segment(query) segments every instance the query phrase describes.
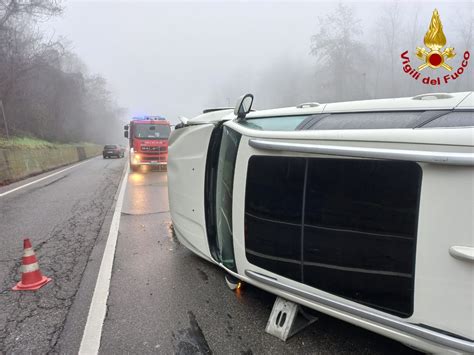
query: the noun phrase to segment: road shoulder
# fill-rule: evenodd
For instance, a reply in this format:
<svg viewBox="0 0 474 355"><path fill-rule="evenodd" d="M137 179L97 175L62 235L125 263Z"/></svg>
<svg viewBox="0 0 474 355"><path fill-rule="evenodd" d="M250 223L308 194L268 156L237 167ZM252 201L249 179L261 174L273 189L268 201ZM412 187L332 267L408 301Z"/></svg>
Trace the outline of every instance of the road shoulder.
<svg viewBox="0 0 474 355"><path fill-rule="evenodd" d="M120 183L114 197L114 202L108 211L101 227L100 233L98 237L95 245L91 253L78 290L65 322L64 327L57 344L56 350L60 353L77 353L79 350L93 295L98 276L99 271L110 229L120 190L121 185ZM122 174L120 178L121 183L126 183L126 178L124 178L127 173L127 164L125 164Z"/></svg>

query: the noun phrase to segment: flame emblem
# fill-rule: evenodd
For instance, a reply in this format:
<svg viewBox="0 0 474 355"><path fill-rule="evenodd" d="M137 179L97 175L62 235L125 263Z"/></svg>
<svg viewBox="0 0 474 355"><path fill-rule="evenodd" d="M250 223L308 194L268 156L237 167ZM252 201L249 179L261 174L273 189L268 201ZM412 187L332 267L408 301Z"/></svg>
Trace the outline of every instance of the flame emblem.
<svg viewBox="0 0 474 355"><path fill-rule="evenodd" d="M441 21L437 9L434 9L428 31L426 33L424 39L424 45L430 49L428 52L424 47L416 47L416 55L420 60L424 60L426 62L418 67L419 72L427 67L435 69L442 67L451 72L452 67L445 63L445 60L453 58L456 55L453 48L449 47L442 51L441 50L446 44L446 39Z"/></svg>

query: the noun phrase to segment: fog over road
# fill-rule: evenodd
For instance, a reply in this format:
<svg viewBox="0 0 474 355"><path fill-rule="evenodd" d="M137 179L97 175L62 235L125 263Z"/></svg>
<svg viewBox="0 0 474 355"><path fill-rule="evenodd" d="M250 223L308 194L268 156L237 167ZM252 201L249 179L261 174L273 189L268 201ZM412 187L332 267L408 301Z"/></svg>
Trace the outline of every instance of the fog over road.
<svg viewBox="0 0 474 355"><path fill-rule="evenodd" d="M36 158L73 149L73 160L88 148L101 150L104 144L121 144L138 162L163 163L170 143L168 135L184 117L192 118L213 107L233 107L238 97L248 92L255 95L254 109L290 107L277 115L294 114L308 119L305 136L297 136L298 132L280 131L278 137L334 142L355 150L364 147L364 132L343 133L315 133L320 117L351 117L351 111L406 111L408 116L418 110L472 108L467 100L444 105L459 94L414 96L427 93L450 93L474 90L472 53L474 1L359 1L189 0L183 1L131 0L0 0L0 140L1 168L13 172L23 159L27 171L32 164L43 166ZM46 353L75 354L86 344L101 354L142 353L175 354L414 354L418 352L387 338L316 312L317 321L284 343L264 331L276 296L247 284L233 293L225 284L225 271L191 252L175 238L169 210L167 172L148 170L129 172L127 159L104 159L100 156L0 187L0 354ZM387 254L381 241L372 245L376 253L364 265L345 261L346 251L314 237L324 248L315 247L310 251L323 256L326 247L336 251L340 260L330 265L306 260L306 197L310 164L306 161L300 182L282 182L280 190L301 186L301 249L295 253L297 260L262 254L269 260L281 259L299 265L303 282L306 265L325 268L335 274L389 275L388 280L432 280L433 267L401 266L404 258ZM392 201L401 217L412 215L410 231L394 235L383 226L384 220L367 222L367 231L320 226L329 236L366 235L400 241L412 254L434 226L418 216L441 215L431 202L452 192L424 188L407 203ZM411 135L395 130L367 133L367 147L398 149L398 158L407 156L401 149L420 150L418 156L438 156L446 150L446 159L432 162L449 164L457 146L436 131ZM32 241L42 272L53 280L37 291L11 291L20 279L24 237ZM457 317L447 302L431 312L433 302L425 302L432 281L413 291L422 307L413 319L427 329L444 325L443 313L452 315L448 329L458 334ZM393 318L397 310L363 301L380 296L368 288L345 300ZM133 117L158 116L166 117L167 136L152 126L148 135L139 133ZM206 170L221 169L229 160L213 142L207 155ZM379 98L390 100L361 104L343 103L333 116L326 103ZM462 240L448 246L453 257L470 258ZM206 191L219 191L211 179L221 180L220 173L206 175ZM303 160L306 151L276 152L255 154L279 154ZM429 58L442 58L453 70L429 64ZM275 137L271 123L262 135L249 133L250 137ZM437 183L466 167L462 166L436 177ZM369 193L365 205L386 207ZM350 293L335 284L334 300ZM20 149L32 158L6 159ZM473 142L458 145L463 160ZM461 74L442 85L441 79L461 69ZM204 143L190 138L186 151ZM211 162L214 150L216 160L224 156L225 164ZM441 80L424 82L416 67L428 78ZM459 142L472 132L462 128ZM439 172L430 166L423 178ZM378 121L385 122L385 115L372 112ZM452 202L469 201L453 194ZM97 313L94 301L99 293L100 304ZM441 250L442 242L427 252ZM412 97L404 101L391 100L403 96ZM147 144L152 138L163 145ZM370 189L362 188L356 194L365 194ZM391 188L386 196L397 196ZM344 159L357 157L347 153Z"/></svg>
<svg viewBox="0 0 474 355"><path fill-rule="evenodd" d="M342 353L353 352L371 354L413 352L402 345L362 329L321 314L318 321L285 343L265 333L265 327L275 296L246 284L238 293L230 291L224 281L225 271L196 256L179 243L173 234L168 205L166 172L143 171L124 176L126 185L108 300L99 353L222 354L275 354ZM0 223L2 227L0 242L0 273L2 280L0 297L0 351L7 353L39 352L78 353L115 205L114 198L123 175L126 159L109 159L95 158L80 165L0 198ZM37 292L14 292L10 289L19 279L23 237L30 237L36 250L43 273L54 279ZM0 189L0 194L42 177L38 176Z"/></svg>

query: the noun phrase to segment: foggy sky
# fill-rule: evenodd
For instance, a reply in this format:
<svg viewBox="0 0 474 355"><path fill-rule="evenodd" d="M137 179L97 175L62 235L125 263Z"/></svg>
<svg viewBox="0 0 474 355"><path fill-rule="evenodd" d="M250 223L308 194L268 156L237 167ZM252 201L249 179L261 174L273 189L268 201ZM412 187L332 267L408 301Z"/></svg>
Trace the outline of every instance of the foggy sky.
<svg viewBox="0 0 474 355"><path fill-rule="evenodd" d="M176 122L179 115L193 117L207 107L234 105L237 95L252 91L255 95L257 107L273 105L270 93L277 92L268 78L275 62L288 63L290 73L290 66L307 67L310 74L316 65L315 58L309 55L311 35L315 33L318 25L317 18L336 6L335 2L288 2L262 1L232 2L228 1L212 2L187 1L183 2L131 1L66 1L64 15L43 25L52 35L65 37L70 41L72 50L85 62L91 72L103 75L107 80L120 106L128 109L129 116L144 114L161 114ZM420 33L420 45L433 10L437 6L444 21L456 15L456 7L452 2L401 2L408 16L414 6L419 6L426 25ZM364 27L365 36L369 37L372 26L380 7L378 2L352 2ZM317 93L308 92L301 96L309 101L318 101ZM453 29L444 27L447 38L454 35Z"/></svg>

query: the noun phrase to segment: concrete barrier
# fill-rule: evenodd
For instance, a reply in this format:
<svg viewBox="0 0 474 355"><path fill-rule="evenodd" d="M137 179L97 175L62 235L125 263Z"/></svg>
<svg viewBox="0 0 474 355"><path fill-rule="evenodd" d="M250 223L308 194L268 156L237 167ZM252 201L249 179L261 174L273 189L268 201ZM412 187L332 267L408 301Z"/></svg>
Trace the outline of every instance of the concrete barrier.
<svg viewBox="0 0 474 355"><path fill-rule="evenodd" d="M92 157L102 154L102 146L94 145L83 145L61 147L49 147L30 149L22 149L18 148L6 149L0 149L0 184L4 184L19 180L26 177L37 174L62 166L80 161Z"/></svg>

